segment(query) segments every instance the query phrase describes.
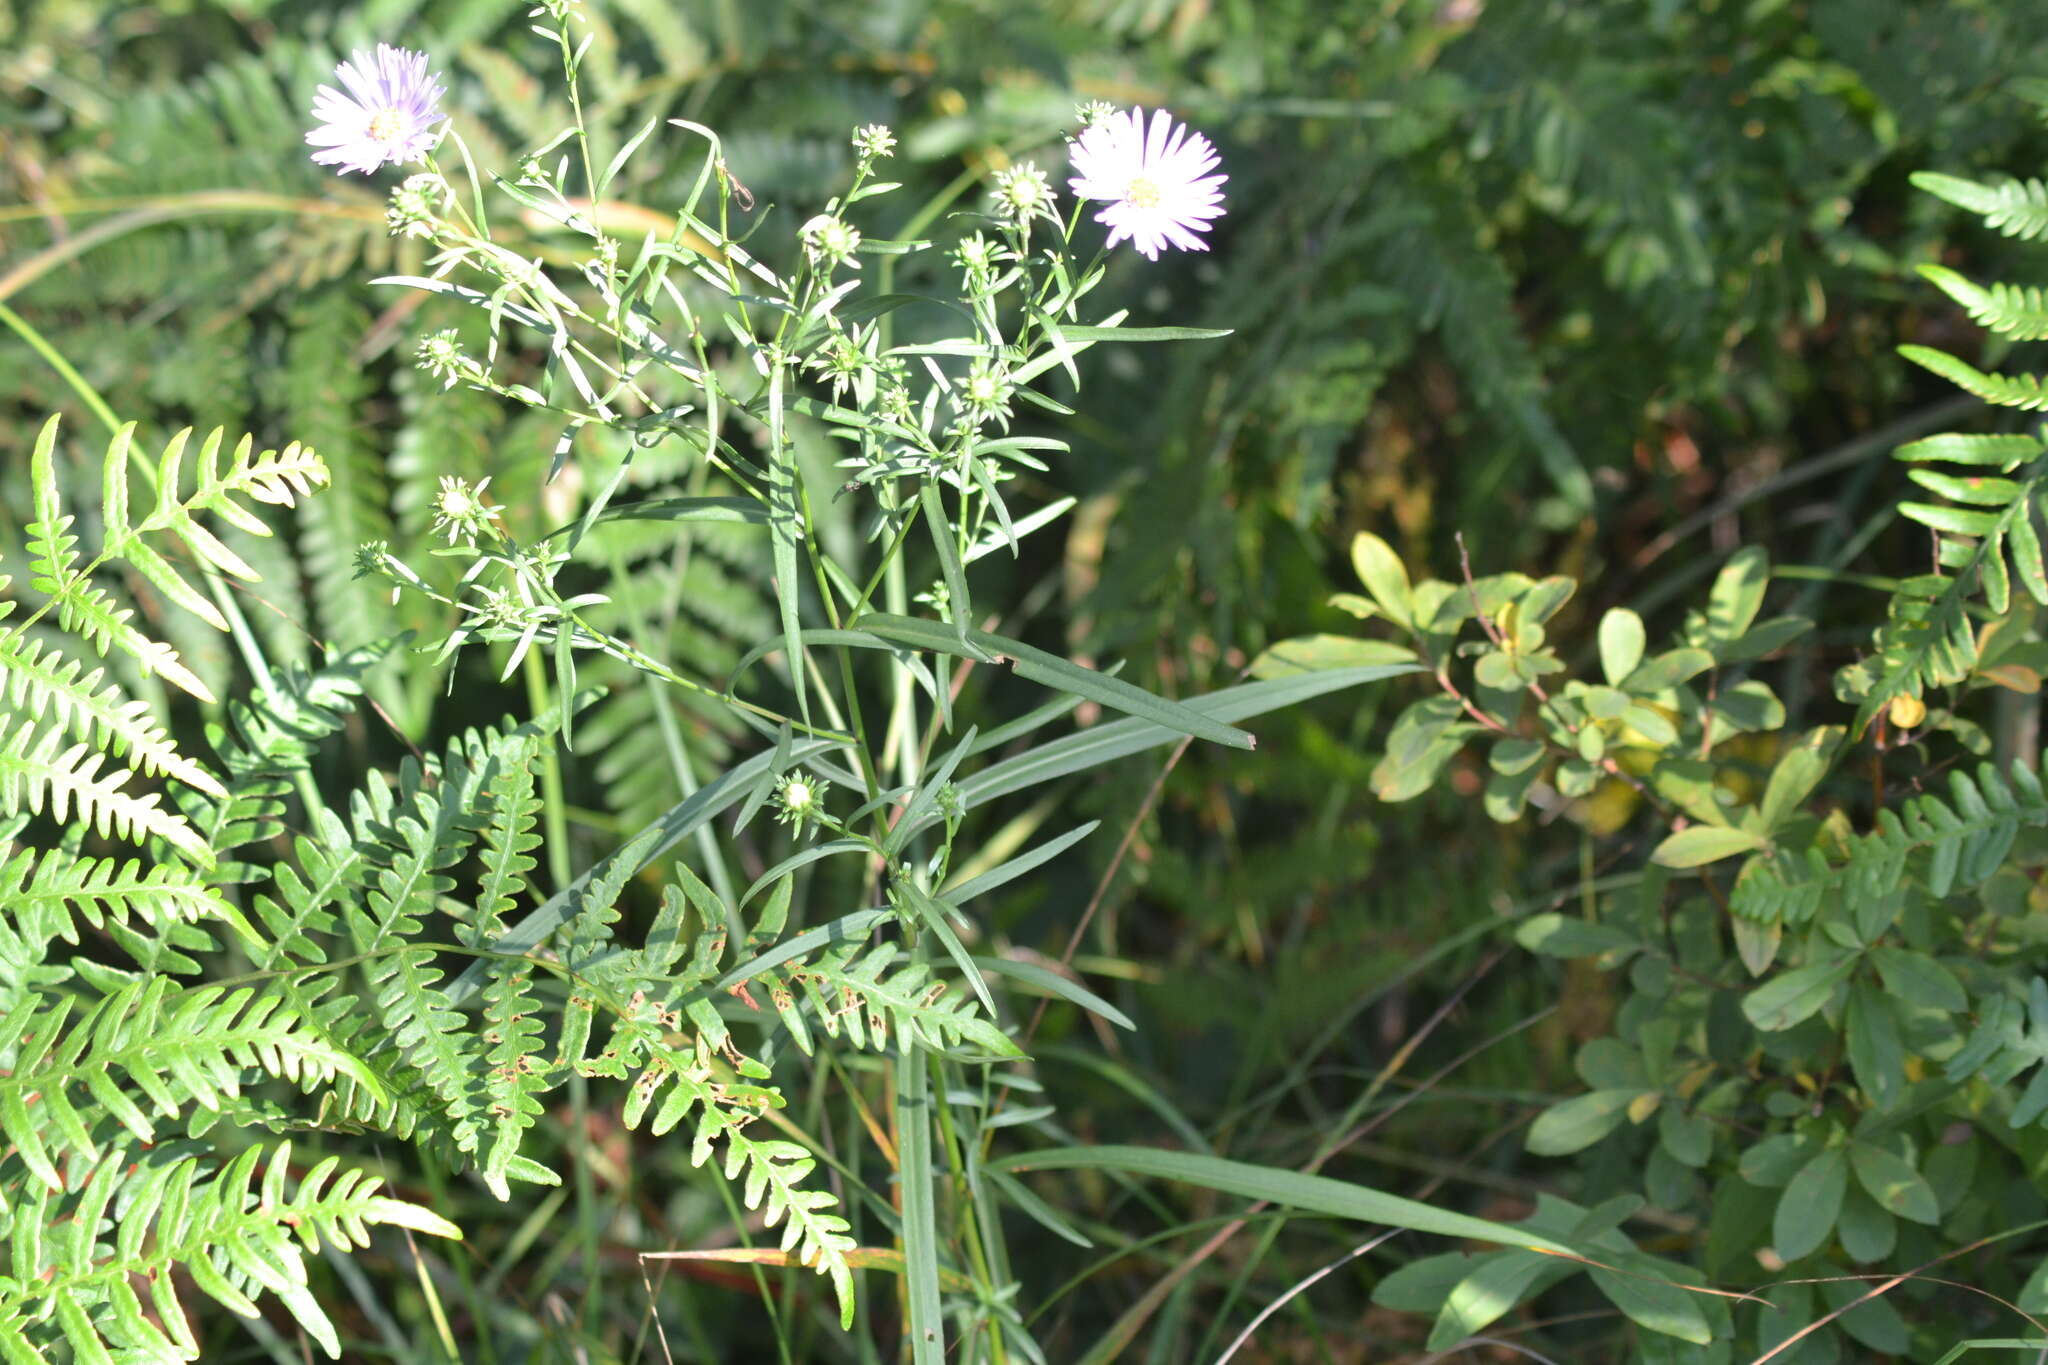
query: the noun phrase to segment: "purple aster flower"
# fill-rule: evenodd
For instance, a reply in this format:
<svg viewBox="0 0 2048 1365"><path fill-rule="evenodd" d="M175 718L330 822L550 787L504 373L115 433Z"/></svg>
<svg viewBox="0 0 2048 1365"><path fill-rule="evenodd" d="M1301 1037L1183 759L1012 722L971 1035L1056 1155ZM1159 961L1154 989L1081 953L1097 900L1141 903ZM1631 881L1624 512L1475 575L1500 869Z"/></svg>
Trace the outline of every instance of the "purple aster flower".
<svg viewBox="0 0 2048 1365"><path fill-rule="evenodd" d="M358 50L335 68L342 90L323 84L317 92L312 111L321 124L306 135L308 143L322 149L311 156L317 164L336 166L340 175L355 171L370 173L382 165L422 161L432 147L435 127L448 117L435 108L444 91L428 68L428 55L379 43L374 57Z"/></svg>
<svg viewBox="0 0 2048 1365"><path fill-rule="evenodd" d="M1165 110L1154 110L1148 129L1142 109L1133 109L1094 121L1072 146L1070 189L1078 199L1110 201L1094 220L1109 227L1108 247L1128 238L1147 259L1156 260L1162 247L1201 251L1208 246L1199 236L1224 212L1220 188L1228 177L1212 173L1221 161L1208 139L1174 120Z"/></svg>

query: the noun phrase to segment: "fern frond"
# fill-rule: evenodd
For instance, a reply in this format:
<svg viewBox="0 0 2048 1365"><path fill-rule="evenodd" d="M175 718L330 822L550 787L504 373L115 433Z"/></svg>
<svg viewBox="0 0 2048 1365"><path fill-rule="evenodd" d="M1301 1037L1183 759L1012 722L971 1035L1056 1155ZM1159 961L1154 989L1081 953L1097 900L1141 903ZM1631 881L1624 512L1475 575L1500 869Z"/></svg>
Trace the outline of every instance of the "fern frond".
<svg viewBox="0 0 2048 1365"><path fill-rule="evenodd" d="M2039 180L2012 180L1993 186L1933 172L1915 172L1910 178L1913 185L1946 201L1980 215L1989 226L2010 237L2033 241L2048 236L2048 185Z"/></svg>
<svg viewBox="0 0 2048 1365"><path fill-rule="evenodd" d="M0 810L24 810L34 815L48 812L59 822L74 818L105 836L129 839L160 838L200 866L211 867L215 860L212 850L185 819L160 807L160 794L135 795L123 789L128 773L124 768L103 776L99 772L106 759L83 742L61 749L63 735L56 729L41 730L37 721L27 721L11 732L0 731Z"/></svg>
<svg viewBox="0 0 2048 1365"><path fill-rule="evenodd" d="M310 964L325 962L328 956L313 936L334 934L340 927L336 908L348 902L364 874L363 851L349 836L343 821L326 810L314 812L315 835L293 840L293 861L277 863L272 875L275 894L259 894L252 903L258 919L271 938L270 945L256 954L258 967L268 970L293 962Z"/></svg>
<svg viewBox="0 0 2048 1365"><path fill-rule="evenodd" d="M19 631L0 631L0 712L49 717L75 735L147 774L169 776L212 796L226 797L226 790L211 772L179 751L156 720L148 702L126 697L115 683L101 687L103 668L85 674L82 662L69 659ZM0 604L0 616L6 615L12 604Z"/></svg>
<svg viewBox="0 0 2048 1365"><path fill-rule="evenodd" d="M569 888L572 899L568 917L558 940L558 951L575 984L564 1008L557 1053L563 1066L582 1068L593 1029L600 991L630 979L625 969L632 960L614 940L612 929L620 917L615 907L635 863L630 857L610 860L586 883ZM625 1070L616 1069L600 1073L624 1077Z"/></svg>
<svg viewBox="0 0 2048 1365"><path fill-rule="evenodd" d="M348 904L343 914L364 967L381 1023L405 1057L417 1067L445 1109L454 1141L461 1151L473 1151L477 1141L477 1107L470 1083L473 1053L461 1018L439 986L444 972L434 963L434 951L409 946L424 936L424 917L432 912L436 898L454 889L455 882L442 871L459 859L467 846L450 805L422 791L412 792L387 829L391 843L380 845L372 856L383 861L365 879L363 905ZM367 821L357 819L359 841L367 830Z"/></svg>
<svg viewBox="0 0 2048 1365"><path fill-rule="evenodd" d="M61 627L91 644L102 655L118 650L136 660L144 677L159 676L205 703L216 701L212 691L201 678L186 666L173 646L149 637L129 623L135 610L117 605L109 593L85 577L77 577L63 584L61 594L53 594ZM46 592L43 579L33 585Z"/></svg>
<svg viewBox="0 0 2048 1365"><path fill-rule="evenodd" d="M1839 671L1836 684L1844 699L1860 703L1854 728L1859 734L1884 707L1898 696L1921 697L1929 687L1952 686L1965 680L1978 659L1977 638L1968 608L1971 580L1961 575L1950 578L1924 577L1911 580L1888 601L1888 621L1874 634L1875 654Z"/></svg>
<svg viewBox="0 0 2048 1365"><path fill-rule="evenodd" d="M980 1011L976 1001L935 976L929 964L909 961L900 945L855 942L833 947L812 960L801 956L746 977L747 988L764 992L801 1050L808 1054L814 1047L805 1018L806 1005L829 1037L846 1036L855 1046L884 1051L892 1046L905 1052L916 1042L938 1050L968 1042L993 1056L1021 1056L1015 1042ZM646 961L647 950L622 955L632 963L622 971L644 995L665 979L671 993L680 985L692 994L685 1007L714 1047L724 1045L724 1029L701 989L718 976L731 915L721 899L685 866L677 865L678 886L669 889L663 915L649 936L665 943L663 959ZM792 884L784 879L770 895L741 952L742 963L757 957L777 943L787 914ZM665 933L663 924L681 911L675 893L678 887L704 923L689 970L679 975L665 971L681 948L680 924Z"/></svg>
<svg viewBox="0 0 2048 1365"><path fill-rule="evenodd" d="M242 503L249 501L286 505L327 480L326 465L312 452L295 444L280 452L253 453L253 441L243 438L224 473L217 462L223 434L217 429L200 444L194 492L182 495L184 452L191 430L181 431L170 440L156 468L156 507L139 523L130 522L129 466L134 423L121 427L102 458L103 547L91 563L79 567L70 516L62 512L54 454L59 418L53 416L43 426L30 462L35 516L29 528L34 588L50 597L65 628L83 637L103 654L115 648L136 658L146 674L159 674L204 701L214 700L209 689L181 663L172 647L145 636L129 623L134 612L119 607L90 580L95 567L110 560L126 563L187 611L223 632L228 626L218 609L145 537L164 536L202 566L247 579L255 576L245 561L195 519L194 511L208 511L244 532L264 534L264 524Z"/></svg>
<svg viewBox="0 0 2048 1365"><path fill-rule="evenodd" d="M2040 439L2031 436L1943 434L1903 446L1894 454L1914 466L1908 473L1915 483L1947 499L1947 505L1908 501L1899 507L1903 515L1937 532L1937 574L1909 582L1892 595L1887 624L1877 634L1878 656L1843 670L1842 689L1860 700L1859 731L1890 701L1901 695L1919 696L1930 685L1952 685L1968 677L1977 660L1976 635L1967 610L1970 598L1979 596L1994 614L2008 610L2014 576L2034 600L2048 606L2048 565L2044 560L2034 509L2048 486ZM2048 336L2048 301L2039 290L1994 286L1990 291L1941 266L1927 266L1922 273L1965 306L1979 322L2024 340ZM2048 383L2036 375L1990 375L1942 350L1906 344L1899 353L1989 403L2031 411L2048 408ZM1913 178L1923 189L1986 213L2002 200L1964 180L1924 175ZM2035 182L2034 197L2042 200L2044 230L2048 230L2048 199ZM1956 465L1956 473L1933 467L1941 462Z"/></svg>
<svg viewBox="0 0 2048 1365"><path fill-rule="evenodd" d="M140 523L129 523L128 454L135 424L129 423L118 431L104 459L102 516L105 534L100 557L121 559L137 570L170 599L223 632L229 626L217 608L144 538L153 535L171 536L197 563L248 581L257 576L245 562L192 516L195 509L209 511L246 533L267 534L265 524L236 499L286 506L329 479L325 464L313 452L294 443L282 451L253 452L253 439L243 436L224 474L217 465L224 433L217 428L202 441L197 460L195 489L189 496L181 494L184 454L192 430L181 430L169 440L156 468L157 505Z"/></svg>
<svg viewBox="0 0 2048 1365"><path fill-rule="evenodd" d="M118 607L78 563L77 538L70 530L75 518L62 511L54 456L57 422L53 417L43 428L31 457L31 490L35 514L26 528L31 564L31 588L53 599L63 628L78 635L103 655L115 647L139 661L145 676L160 675L201 700L213 701L211 691L178 660L175 649L147 637L128 623L134 611Z"/></svg>
<svg viewBox="0 0 2048 1365"><path fill-rule="evenodd" d="M491 814L483 832L483 872L475 905L475 920L465 928L465 942L480 949L497 940L505 930L503 915L517 906L519 893L537 862L531 852L541 844L538 826L542 803L537 795L534 768L538 731L531 727L521 727L531 735L527 743L507 747L485 792Z"/></svg>
<svg viewBox="0 0 2048 1365"><path fill-rule="evenodd" d="M813 963L792 965L782 972L788 982L807 991L827 1036L838 1036L842 1027L854 1046L888 1049L893 1026L897 1049L907 1051L915 1041L940 1050L966 1041L993 1055L1011 1057L1022 1055L1015 1042L980 1011L975 999L934 976L929 964L914 961L890 971L905 955L898 945L884 943L870 948L858 945L825 954Z"/></svg>
<svg viewBox="0 0 2048 1365"><path fill-rule="evenodd" d="M1479 402L1497 421L1522 435L1563 497L1578 505L1591 505L1591 484L1582 461L1545 407L1543 375L1532 346L1517 324L1513 278L1497 254L1483 245L1483 217L1468 193L1447 194L1435 186L1403 185L1400 191L1417 210L1384 236L1377 258L1378 270L1389 286L1408 296L1424 327L1439 328L1445 346Z"/></svg>
<svg viewBox="0 0 2048 1365"><path fill-rule="evenodd" d="M321 741L342 729L363 695L363 677L405 639L398 637L371 642L331 654L319 668L279 670L269 693L229 704L232 731L215 738L215 749L225 754L234 750L264 769L282 771L303 765Z"/></svg>
<svg viewBox="0 0 2048 1365"><path fill-rule="evenodd" d="M542 730L532 726L509 730L470 730L449 744L444 758L425 767L407 763L396 796L379 786L357 794L354 817L355 842L367 851L360 903L349 904L342 914L364 964L382 1027L440 1102L450 1140L459 1152L475 1152L490 1101L480 1096L477 1077L498 1064L470 1031L441 983L444 974L431 951L410 946L425 937L424 920L454 883L444 872L471 849L485 820L488 785L512 768L526 766ZM508 1022L521 1013L521 995L504 996L502 986L499 1007Z"/></svg>
<svg viewBox="0 0 2048 1365"><path fill-rule="evenodd" d="M710 1050L700 1039L694 1053L670 1048L652 1024L622 1019L610 1048L580 1069L587 1074L622 1077L637 1069L622 1116L628 1127L638 1127L656 1097L668 1092L647 1127L656 1136L669 1132L694 1112L696 1119L690 1159L698 1167L708 1162L722 1140L726 1144L721 1174L728 1182L744 1178L741 1193L747 1208L761 1211L768 1227L786 1219L780 1247L831 1280L847 1321L853 1308L851 1271L845 1254L855 1246L845 1219L831 1211L837 1204L830 1192L804 1188L802 1183L815 1167L815 1159L798 1143L751 1138L745 1127L760 1108L780 1105L781 1097L771 1089L720 1080ZM765 1078L766 1068L742 1058L741 1074Z"/></svg>
<svg viewBox="0 0 2048 1365"><path fill-rule="evenodd" d="M257 1071L294 1082L310 1092L343 1073L367 1083L374 1079L359 1061L307 1028L281 992L211 986L182 991L161 976L136 982L99 1002L73 1024L71 998L22 1001L0 1021L0 1055L12 1056L11 1068L0 1079L0 1129L32 1175L56 1192L66 1187L56 1163L74 1156L90 1164L101 1158L86 1115L102 1112L113 1117L142 1143L156 1141L156 1126L135 1092L164 1120L176 1120L192 1105L215 1111L239 1095L244 1075ZM82 1111L74 1100L81 1090L95 1102Z"/></svg>
<svg viewBox="0 0 2048 1365"><path fill-rule="evenodd" d="M363 1008L359 997L340 990L344 979L340 973L283 974L270 985L297 1015L303 1030L333 1051L355 1058L363 1071L338 1073L318 1092L310 1114L303 1104L273 1104L267 1091L245 1092L230 1117L240 1126L260 1125L279 1133L302 1130L378 1133L401 1139L417 1138L454 1168L462 1166L461 1155L434 1121L440 1105L418 1069L393 1048L374 1011Z"/></svg>
<svg viewBox="0 0 2048 1365"><path fill-rule="evenodd" d="M743 1201L749 1209L762 1211L766 1227L784 1223L780 1246L784 1252L794 1251L798 1262L828 1277L840 1302L842 1327L851 1327L854 1304L852 1277L847 1255L856 1245L847 1220L832 1211L838 1203L828 1191L804 1188L802 1182L817 1165L811 1154L795 1142L753 1139L736 1125L726 1130L727 1151L723 1173L728 1182L744 1171Z"/></svg>
<svg viewBox="0 0 2048 1365"><path fill-rule="evenodd" d="M80 576L77 551L78 538L69 531L76 518L62 511L58 480L54 466L54 453L57 425L54 418L43 427L31 456L31 494L34 512L26 528L32 574L31 585L38 591L57 598L63 595L69 584Z"/></svg>
<svg viewBox="0 0 2048 1365"><path fill-rule="evenodd" d="M491 1050L479 1060L476 1103L488 1118L491 1139L480 1166L480 1175L501 1201L510 1197L508 1181L524 1134L544 1112L539 1096L554 1085L556 1069L538 1061L544 1042L529 964L492 959L483 996L482 1042ZM475 906L475 919L461 928L464 943L485 949L504 933L504 914L518 904L518 891L537 862L529 853L541 843L537 828L542 804L536 791L533 763L540 731L523 726L528 742L506 750L486 791L491 816L483 834L483 873ZM554 1176L533 1162L522 1165Z"/></svg>
<svg viewBox="0 0 2048 1365"><path fill-rule="evenodd" d="M544 1112L539 1096L554 1086L558 1070L539 1061L544 1043L542 1023L536 1016L540 1005L532 989L531 967L495 970L484 990L482 1040L491 1050L483 1059L477 1101L490 1126L490 1141L479 1167L479 1175L500 1200L510 1199L508 1175L543 1183L559 1183L559 1178L533 1161L518 1159L523 1136Z"/></svg>
<svg viewBox="0 0 2048 1365"><path fill-rule="evenodd" d="M295 774L305 771L319 742L341 729L363 692L362 677L399 642L389 639L333 655L314 671L295 665L275 670L271 690L228 702L228 724L208 726L209 740L227 768L228 799L182 798L183 809L218 855L274 838L283 831L282 817ZM215 870L220 878L244 883L262 874L238 862Z"/></svg>
<svg viewBox="0 0 2048 1365"><path fill-rule="evenodd" d="M727 1144L723 1175L730 1182L745 1172L744 1198L749 1208L764 1209L769 1226L787 1215L783 1249L799 1248L799 1260L831 1278L845 1314L852 1313L851 1274L844 1253L854 1245L829 1193L800 1188L815 1161L796 1143L754 1141L743 1129L762 1110L784 1103L777 1090L748 1082L765 1080L770 1073L760 1062L733 1051L722 1027L701 1027L710 1009L700 993L687 1014L701 1026L693 1041L681 1033L683 996L714 979L726 946L726 907L686 868L678 867L682 896L671 886L644 948L603 947L600 935L618 917L610 907L621 885L593 886L562 955L576 979L561 1038L560 1064L587 1075L630 1081L622 1121L659 1137L695 1115L691 1164L704 1165L722 1138ZM778 936L789 905L791 882L781 880L747 942L763 949ZM688 946L683 933L686 899L707 924L683 973L670 970ZM594 1056L585 1056L592 1020L599 1003L608 1004L612 1020L609 1042ZM614 986L633 989L625 1000L601 1000ZM729 1059L739 1078L725 1069Z"/></svg>
<svg viewBox="0 0 2048 1365"><path fill-rule="evenodd" d="M239 913L206 881L180 863L160 862L147 866L139 860L81 857L65 853L22 848L0 865L0 914L16 922L52 923L51 932L75 943L74 914L97 928L108 918L123 924L133 918L150 925L215 918L239 920Z"/></svg>
<svg viewBox="0 0 2048 1365"><path fill-rule="evenodd" d="M2048 826L2048 799L2037 767L2014 762L2009 783L1990 765L1981 765L1974 775L1957 770L1950 775L1950 800L1928 792L1911 798L1897 811L1880 811L1875 831L1849 839L1839 862L1831 862L1817 847L1800 856L1775 851L1754 859L1737 882L1730 902L1735 913L1756 922L1794 927L1807 923L1823 904L1866 904L1882 901L1910 878L1938 898L1982 884L2000 869L2022 827Z"/></svg>
<svg viewBox="0 0 2048 1365"><path fill-rule="evenodd" d="M460 1229L425 1209L380 1194L381 1180L326 1158L289 1190L289 1142L269 1151L253 1145L208 1178L200 1156L173 1149L147 1151L111 1150L61 1203L46 1191L21 1213L51 1227L51 1236L14 1238L9 1276L0 1280L0 1357L42 1361L44 1347L65 1343L79 1362L121 1359L178 1362L197 1360L201 1354L177 1292L184 1277L215 1301L243 1317L258 1315L257 1297L272 1294L330 1357L340 1357L340 1338L308 1287L305 1253L368 1246L370 1226L389 1225L438 1236L459 1238ZM146 1284L150 1298L146 1307L137 1289Z"/></svg>
<svg viewBox="0 0 2048 1365"><path fill-rule="evenodd" d="M372 390L369 378L357 367L333 364L333 358L353 352L371 322L351 292L333 289L310 297L291 311L283 393L292 429L307 436L328 457L332 486L328 495L311 504L301 520L300 547L324 639L346 647L391 634L394 619L382 600L355 579L355 552L361 544L390 539L392 531L382 453L364 439L359 413Z"/></svg>

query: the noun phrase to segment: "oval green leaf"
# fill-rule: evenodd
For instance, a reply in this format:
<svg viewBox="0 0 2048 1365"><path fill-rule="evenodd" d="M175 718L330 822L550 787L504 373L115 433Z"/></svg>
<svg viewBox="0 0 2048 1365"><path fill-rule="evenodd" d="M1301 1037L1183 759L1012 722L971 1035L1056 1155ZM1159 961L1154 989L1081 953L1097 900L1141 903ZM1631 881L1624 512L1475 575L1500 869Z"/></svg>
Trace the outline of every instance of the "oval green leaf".
<svg viewBox="0 0 2048 1365"><path fill-rule="evenodd" d="M1667 837L1653 852L1652 860L1659 865L1672 868L1687 868L1699 866L1741 853L1757 851L1765 845L1762 838L1746 831L1719 825L1696 825Z"/></svg>

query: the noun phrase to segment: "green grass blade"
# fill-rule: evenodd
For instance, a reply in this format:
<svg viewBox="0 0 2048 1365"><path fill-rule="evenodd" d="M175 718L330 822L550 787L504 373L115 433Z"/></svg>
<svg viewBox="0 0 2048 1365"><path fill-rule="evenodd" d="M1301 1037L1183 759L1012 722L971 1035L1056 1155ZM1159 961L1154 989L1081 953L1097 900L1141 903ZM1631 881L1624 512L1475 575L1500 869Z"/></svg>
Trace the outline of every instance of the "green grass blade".
<svg viewBox="0 0 2048 1365"><path fill-rule="evenodd" d="M1565 1245L1518 1228L1440 1209L1428 1204L1337 1180L1195 1153L1143 1147L1113 1146L1061 1148L1015 1154L987 1163L1000 1171L1095 1169L1176 1181L1330 1216L1577 1258L1579 1253Z"/></svg>
<svg viewBox="0 0 2048 1365"><path fill-rule="evenodd" d="M800 717L808 724L810 717L804 662L800 608L802 588L797 563L805 532L798 482L801 476L784 430L783 370L780 364L771 367L769 402L770 450L770 521L774 583L791 686L795 689Z"/></svg>
<svg viewBox="0 0 2048 1365"><path fill-rule="evenodd" d="M994 765L957 784L968 807L1173 742L1188 732L1139 719L1116 721L1061 738ZM1228 722L1245 719L1348 687L1420 671L1418 664L1372 665L1310 673L1240 685L1179 704L1212 720Z"/></svg>
<svg viewBox="0 0 2048 1365"><path fill-rule="evenodd" d="M1015 640L976 630L968 630L964 647L943 624L884 614L863 616L854 627L926 650L982 660L1000 656L1013 660L1015 671L1022 676L1175 731L1243 750L1255 747L1253 737L1183 704L1167 700L1117 679Z"/></svg>
<svg viewBox="0 0 2048 1365"><path fill-rule="evenodd" d="M999 887L1045 863L1095 830L1100 821L1090 821L999 865L955 887L943 889L942 894L950 901L961 903Z"/></svg>
<svg viewBox="0 0 2048 1365"><path fill-rule="evenodd" d="M948 919L953 907L926 894L905 878L895 882L895 888L919 919L937 938L958 967L990 1019L998 1019L993 998L980 971Z"/></svg>
<svg viewBox="0 0 2048 1365"><path fill-rule="evenodd" d="M983 970L1010 977L1036 987L1049 994L1085 1009L1126 1030L1136 1031L1136 1024L1123 1012L1083 986L1037 964L1001 958L978 957L973 960Z"/></svg>
<svg viewBox="0 0 2048 1365"><path fill-rule="evenodd" d="M898 1079L897 1110L899 1175L902 1198L906 1288L912 1365L944 1365L946 1354L942 1300L940 1296L938 1242L932 1161L930 1100L925 1056L915 1055L895 1062Z"/></svg>

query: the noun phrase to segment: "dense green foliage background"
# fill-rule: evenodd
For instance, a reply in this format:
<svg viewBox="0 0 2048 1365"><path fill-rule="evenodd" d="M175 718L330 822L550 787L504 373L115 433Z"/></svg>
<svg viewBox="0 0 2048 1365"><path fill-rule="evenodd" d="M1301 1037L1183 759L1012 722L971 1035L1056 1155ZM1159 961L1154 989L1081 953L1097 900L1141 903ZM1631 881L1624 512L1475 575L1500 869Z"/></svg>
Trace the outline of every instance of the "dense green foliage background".
<svg viewBox="0 0 2048 1365"><path fill-rule="evenodd" d="M846 176L851 125L892 124L908 203L970 203L988 174L1028 155L1054 166L1077 99L1169 106L1215 138L1232 181L1210 256L1117 263L1107 290L1138 313L1236 330L1225 342L1090 356L1092 389L1049 488L1082 497L1061 544L1031 541L1002 589L1002 630L1082 659L1127 658L1133 679L1172 696L1227 686L1273 641L1355 625L1325 599L1357 587L1343 549L1362 528L1452 579L1461 535L1476 571L1568 572L1586 585L1551 631L1563 654L1589 659L1601 610L1627 601L1662 635L1738 545L1762 545L1783 571L1772 602L1820 623L1807 644L1768 665L1791 732L1846 717L1829 681L1883 610L1868 575L1918 572L1926 536L1894 518L1896 443L1970 420L1976 405L1895 358L1902 341L1976 353L1973 329L1912 266L1966 260L1979 278L2041 279L2040 251L1971 228L1907 174L2032 175L2048 142L2032 82L2048 81L2048 8L1907 0L1352 0L876 0L592 0L587 113L609 147L654 114L716 125L769 234L792 232ZM1189 752L1170 770L1135 762L1060 795L1104 831L993 903L990 934L1056 956L1086 906L1101 901L1076 965L1139 1026L1120 1036L1056 1009L1040 1044L1076 1141L1176 1144L1329 1174L1512 1222L1544 1191L1592 1204L1616 1172L1528 1156L1519 1137L1541 1107L1577 1089L1572 1050L1606 1030L1618 1002L1610 975L1521 953L1507 918L1565 903L1653 834L1623 837L1635 809L1620 785L1500 827L1479 809L1479 761L1418 802L1383 804L1371 780L1400 691L1380 687L1265 720L1256 755ZM266 580L246 610L276 660L447 625L352 578L357 544L424 545L438 475L489 476L515 530L545 531L574 508L586 450L546 487L555 431L476 392L445 393L408 364L414 337L464 318L362 282L417 252L384 232L381 186L328 176L304 156L305 106L341 51L386 39L436 53L466 137L497 165L566 119L518 0L18 1L0 18L0 299L146 431L218 425L314 444L336 472L285 546L248 542ZM646 1359L650 1293L677 1359L863 1358L804 1312L808 1283L771 1279L775 1339L750 1275L719 1268L646 1280L631 1253L731 1236L724 1212L676 1152L580 1107L550 1118L568 1186L524 1217L389 1156L398 1182L469 1231L463 1248L432 1250L460 1335L507 1359ZM1090 1253L1050 1237L1022 1270L1055 1358L1211 1360L1262 1305L1354 1244L1345 1231L1305 1219L1204 1249L1228 1201L1099 1182L1064 1187ZM568 776L577 869L680 796L675 768L645 761L653 732L714 766L751 744L708 709L661 715L650 693L593 667L608 695L583 725ZM763 551L713 534L672 563L656 523L606 568L638 574L654 639L713 676L774 628ZM373 701L319 760L333 783L525 705L479 658L453 678L396 652L368 676ZM1438 1246L1407 1236L1349 1264L1266 1323L1239 1359L1419 1360L1429 1319L1368 1305L1379 1279ZM366 1359L437 1359L414 1264L394 1241L330 1289ZM49 410L91 419L26 339L0 332L0 539L18 544L29 443ZM1558 1359L1634 1360L1635 1330L1600 1299L1565 1293L1492 1329ZM683 196L695 165L649 156L614 195L654 216ZM1698 1213L1662 1211L1632 1232L1677 1261L1697 1262ZM2039 747L2028 716L1987 700L1976 719L2007 753ZM1017 847L1050 813L1020 801L987 828ZM992 719L1030 704L981 672L969 684ZM210 681L235 674L224 644L179 639ZM1985 1336L2021 1330L1988 1301L1962 1313ZM1751 1284L1758 1267L1710 1260L1717 1282ZM2025 1256L1994 1271L2009 1294L2032 1268ZM680 471L650 460L633 477L651 489ZM1331 1154L1337 1124L1371 1125Z"/></svg>

